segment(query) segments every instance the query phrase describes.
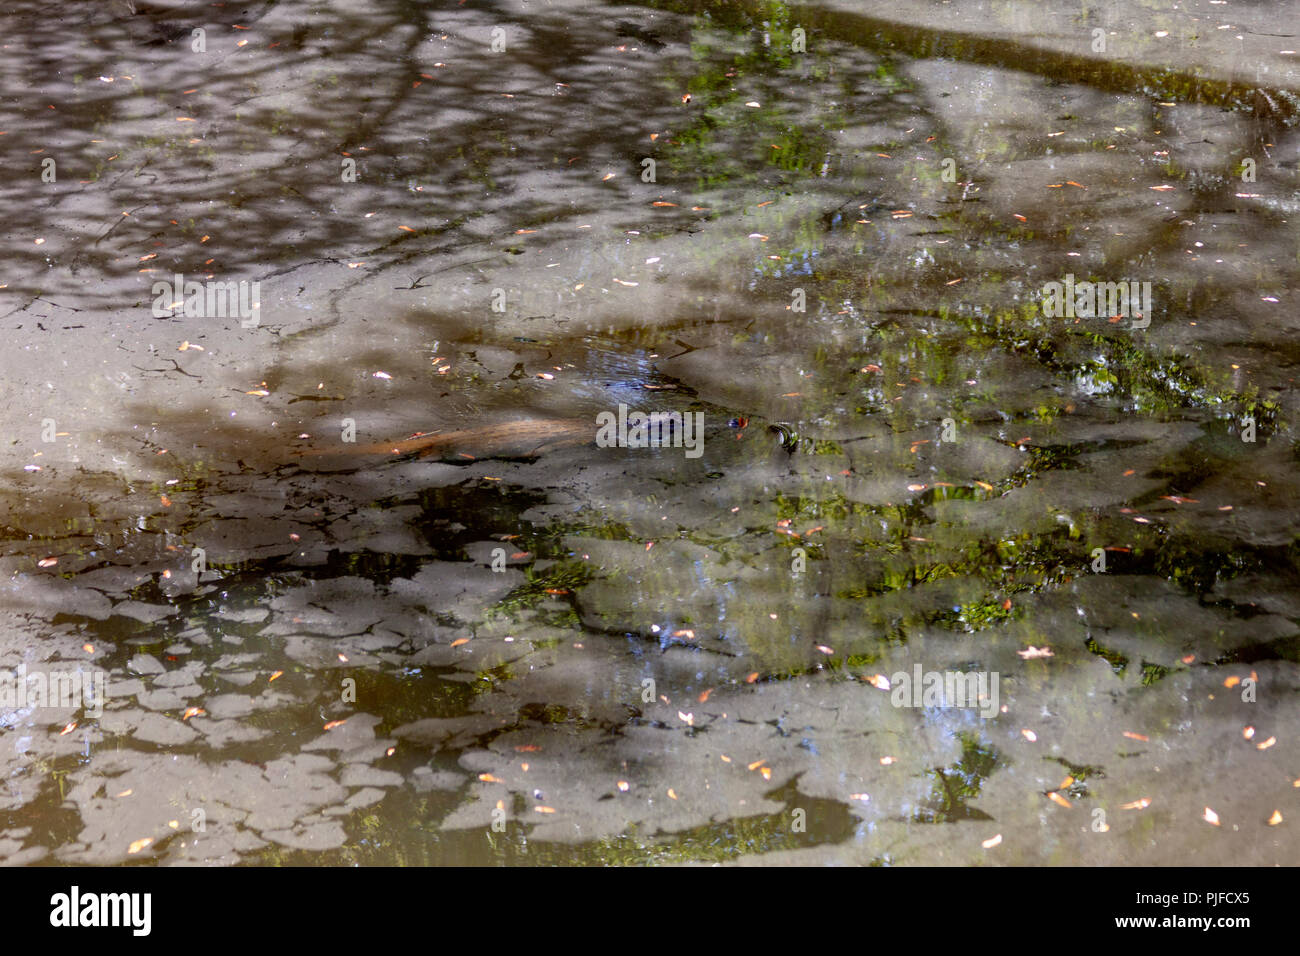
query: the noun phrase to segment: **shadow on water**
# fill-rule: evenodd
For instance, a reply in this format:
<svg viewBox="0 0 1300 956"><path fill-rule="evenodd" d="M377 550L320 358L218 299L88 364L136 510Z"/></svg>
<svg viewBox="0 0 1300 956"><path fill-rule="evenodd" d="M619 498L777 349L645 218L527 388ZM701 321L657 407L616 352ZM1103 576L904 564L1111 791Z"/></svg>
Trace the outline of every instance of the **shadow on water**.
<svg viewBox="0 0 1300 956"><path fill-rule="evenodd" d="M1258 830L1289 791L1296 744L1272 734L1295 720L1299 562L1296 560L1293 345L1277 292L1294 286L1293 171L1279 160L1260 166L1279 185L1272 206L1241 191L1231 164L1293 136L1297 101L1291 92L1194 70L1067 54L1030 42L783 3L665 3L576 18L572 11L436 10L411 2L380 3L366 18L277 3L202 14L214 39L247 25L269 56L239 58L224 49L217 69L172 56L198 14L141 4L42 16L43 5L19 3L8 15L58 78L58 110L19 115L26 135L84 171L49 194L4 187L18 218L52 231L48 245L20 244L4 296L14 335L45 331L56 298L74 318L109 315L134 370L170 387L115 392L95 422L97 464L34 472L14 456L0 467L9 616L0 664L92 664L110 675L104 715L2 713L16 744L0 806L0 852L30 862L235 862L252 864L667 864L736 861L985 862L984 841L1005 831L1004 861L1181 862L1224 850L1185 822L1200 802L1250 826L1260 862L1295 849L1281 830ZM177 315L139 319L161 274L260 275L290 288L245 351ZM522 422L594 420L618 406L702 414L704 444L697 458L678 449L595 448L594 442L522 456L492 430ZM1082 276L1150 275L1159 302L1146 322L1046 318L1039 290L1070 268ZM891 696L891 675L959 670L1001 676L995 717ZM357 445L464 430L474 438L443 460L355 455ZM979 119L945 71L980 80L1012 105ZM1111 813L1114 843L1101 846L1068 820L1025 811ZM511 53L487 67L480 41L495 23L511 35ZM796 20L819 39L806 58L786 54ZM342 159L363 158L355 191L333 189ZM76 75L64 77L51 57L73 43ZM941 178L938 161L967 156L960 180ZM79 279L54 290L47 256ZM1046 141L1026 115L1069 129ZM664 180L638 178L643 158L655 158ZM1281 691L1245 701L1243 681Z"/></svg>

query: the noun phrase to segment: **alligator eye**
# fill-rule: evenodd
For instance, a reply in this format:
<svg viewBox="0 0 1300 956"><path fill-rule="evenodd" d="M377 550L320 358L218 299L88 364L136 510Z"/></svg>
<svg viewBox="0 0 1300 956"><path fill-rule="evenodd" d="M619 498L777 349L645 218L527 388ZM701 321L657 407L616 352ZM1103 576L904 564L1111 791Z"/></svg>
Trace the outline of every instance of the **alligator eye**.
<svg viewBox="0 0 1300 956"><path fill-rule="evenodd" d="M776 423L769 425L769 430L776 432L780 437L782 448L788 452L792 452L796 449L798 440L796 435L790 427L783 424Z"/></svg>

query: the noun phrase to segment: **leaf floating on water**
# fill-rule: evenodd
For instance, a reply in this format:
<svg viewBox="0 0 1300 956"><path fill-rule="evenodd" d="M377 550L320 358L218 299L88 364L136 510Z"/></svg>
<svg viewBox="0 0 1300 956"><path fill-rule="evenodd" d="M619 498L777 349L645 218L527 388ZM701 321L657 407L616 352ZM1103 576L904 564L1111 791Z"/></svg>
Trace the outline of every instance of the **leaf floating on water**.
<svg viewBox="0 0 1300 956"><path fill-rule="evenodd" d="M887 691L891 689L891 684L888 678L882 674L876 674L862 678L868 683L880 690Z"/></svg>
<svg viewBox="0 0 1300 956"><path fill-rule="evenodd" d="M870 801L870 795L866 793L855 793L849 795L849 799L865 802Z"/></svg>
<svg viewBox="0 0 1300 956"><path fill-rule="evenodd" d="M892 765L895 761L896 758L889 756L881 757L879 761L881 765L886 766Z"/></svg>
<svg viewBox="0 0 1300 956"><path fill-rule="evenodd" d="M1126 810L1143 810L1150 806L1152 802L1150 798L1144 797L1135 801L1121 805L1121 809Z"/></svg>
<svg viewBox="0 0 1300 956"><path fill-rule="evenodd" d="M1017 654L1026 660L1041 658L1049 658L1055 655L1048 647L1038 648L1031 645L1026 649L1017 651Z"/></svg>
<svg viewBox="0 0 1300 956"><path fill-rule="evenodd" d="M1255 728L1251 726L1244 727L1242 732L1244 739L1248 740L1252 739L1255 733Z"/></svg>
<svg viewBox="0 0 1300 956"><path fill-rule="evenodd" d="M455 640L451 643L450 647L454 649L459 646L469 643L470 639L471 638L463 637Z"/></svg>
<svg viewBox="0 0 1300 956"><path fill-rule="evenodd" d="M991 849L1001 844L1003 838L1001 834L998 834L986 840L982 841L981 846L985 849Z"/></svg>
<svg viewBox="0 0 1300 956"><path fill-rule="evenodd" d="M1203 819L1210 824L1217 826L1221 825L1219 817L1212 809L1207 806L1204 809Z"/></svg>
<svg viewBox="0 0 1300 956"><path fill-rule="evenodd" d="M701 703L705 703L709 698L714 688L709 688L702 692L697 698L697 702Z"/></svg>
<svg viewBox="0 0 1300 956"><path fill-rule="evenodd" d="M1143 742L1149 742L1149 737L1145 735L1129 731L1125 731L1121 734L1125 737Z"/></svg>
<svg viewBox="0 0 1300 956"><path fill-rule="evenodd" d="M147 837L135 841L130 844L128 848L128 854L134 855L150 845L154 842L153 837Z"/></svg>
<svg viewBox="0 0 1300 956"><path fill-rule="evenodd" d="M77 727L78 723L76 720L70 722L61 730L59 735L62 736L72 732Z"/></svg>
<svg viewBox="0 0 1300 956"><path fill-rule="evenodd" d="M630 788L629 782L623 780L619 780L616 785L618 790L621 792L628 792Z"/></svg>
<svg viewBox="0 0 1300 956"><path fill-rule="evenodd" d="M747 768L751 772L761 766L765 763L765 759L760 759L748 765Z"/></svg>
<svg viewBox="0 0 1300 956"><path fill-rule="evenodd" d="M546 814L552 814L556 812L555 809L548 806L539 806L534 807L535 812Z"/></svg>
<svg viewBox="0 0 1300 956"><path fill-rule="evenodd" d="M1048 798L1061 807L1068 809L1072 808L1072 803L1066 798L1056 791L1052 791L1047 794Z"/></svg>
<svg viewBox="0 0 1300 956"><path fill-rule="evenodd" d="M684 713L679 710L678 715L679 719L686 723L689 726L693 727L693 713Z"/></svg>
<svg viewBox="0 0 1300 956"><path fill-rule="evenodd" d="M478 779L483 782L494 783L504 782L490 773L482 773L478 775Z"/></svg>
<svg viewBox="0 0 1300 956"><path fill-rule="evenodd" d="M326 732L347 723L347 718L339 720L331 721L325 724L323 728Z"/></svg>
<svg viewBox="0 0 1300 956"><path fill-rule="evenodd" d="M667 791L667 795L673 800L677 800L678 798L673 788L669 788Z"/></svg>
<svg viewBox="0 0 1300 956"><path fill-rule="evenodd" d="M772 773L771 769L765 766L760 768L760 772L764 779L765 780L770 780Z"/></svg>
<svg viewBox="0 0 1300 956"><path fill-rule="evenodd" d="M1273 826L1280 825L1283 821L1283 817L1279 810L1275 809L1273 813L1267 821L1268 825Z"/></svg>
<svg viewBox="0 0 1300 956"><path fill-rule="evenodd" d="M1022 729L1021 734L1030 742L1036 742L1038 738L1034 731L1027 729Z"/></svg>
<svg viewBox="0 0 1300 956"><path fill-rule="evenodd" d="M523 753L539 752L543 749L539 745L531 744L521 744L519 745L515 745L514 749L518 752Z"/></svg>
<svg viewBox="0 0 1300 956"><path fill-rule="evenodd" d="M189 707L183 712L182 721L188 720L192 717L206 715L206 711L197 707Z"/></svg>
<svg viewBox="0 0 1300 956"><path fill-rule="evenodd" d="M834 653L833 649L827 646L823 645L817 645L816 648L818 651L826 655L833 655Z"/></svg>
<svg viewBox="0 0 1300 956"><path fill-rule="evenodd" d="M1271 736L1257 744L1257 750L1263 751L1270 748L1277 743L1275 736Z"/></svg>
<svg viewBox="0 0 1300 956"><path fill-rule="evenodd" d="M58 564L58 557L48 557L38 561L38 567L45 568L52 567Z"/></svg>
<svg viewBox="0 0 1300 956"><path fill-rule="evenodd" d="M282 676L284 672L281 670L277 670L268 678L268 683L272 682Z"/></svg>
<svg viewBox="0 0 1300 956"><path fill-rule="evenodd" d="M1230 676L1224 680L1223 685L1226 688L1231 688L1236 686L1241 683L1241 679L1236 676Z"/></svg>
<svg viewBox="0 0 1300 956"><path fill-rule="evenodd" d="M759 676L759 672L753 672L746 676L746 683L751 684L755 683Z"/></svg>

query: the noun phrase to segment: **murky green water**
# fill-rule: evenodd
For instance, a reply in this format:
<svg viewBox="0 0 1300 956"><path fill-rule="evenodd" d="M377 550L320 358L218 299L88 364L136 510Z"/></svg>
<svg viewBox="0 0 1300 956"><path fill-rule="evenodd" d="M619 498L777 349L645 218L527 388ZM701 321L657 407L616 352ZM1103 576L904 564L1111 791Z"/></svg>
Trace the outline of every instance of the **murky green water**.
<svg viewBox="0 0 1300 956"><path fill-rule="evenodd" d="M567 3L517 11L410 2L280 3L192 14L156 7L18 4L5 35L44 52L41 69L3 68L25 97L6 106L0 148L29 179L3 188L13 212L1 304L8 441L0 467L1 667L106 672L103 710L0 704L0 856L13 862L330 864L1293 863L1300 782L1294 340L1299 83L1273 11L1247 4L1101 14L1070 6L694 4L612 7ZM594 422L620 407L704 416L703 451L558 443L532 458L490 428L530 418ZM260 281L257 320L153 312L153 281ZM1150 305L1052 317L1042 307L1048 283L1149 283ZM345 454L348 421L362 446L434 431L480 430L430 459ZM911 692L915 675L951 675L943 697ZM956 707L951 674L984 681ZM57 160L57 180L40 183L41 149Z"/></svg>

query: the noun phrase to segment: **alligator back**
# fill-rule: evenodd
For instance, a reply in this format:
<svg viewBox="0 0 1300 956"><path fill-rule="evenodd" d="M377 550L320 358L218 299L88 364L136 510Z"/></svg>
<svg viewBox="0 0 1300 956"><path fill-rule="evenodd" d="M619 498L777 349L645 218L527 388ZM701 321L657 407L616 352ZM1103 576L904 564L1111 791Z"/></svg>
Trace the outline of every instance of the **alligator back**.
<svg viewBox="0 0 1300 956"><path fill-rule="evenodd" d="M394 457L413 455L460 463L485 458L523 458L534 457L557 448L574 446L595 442L597 427L593 419L548 419L528 418L472 428L420 435L400 441L363 445L299 450L295 454L308 457L328 455L383 455Z"/></svg>

